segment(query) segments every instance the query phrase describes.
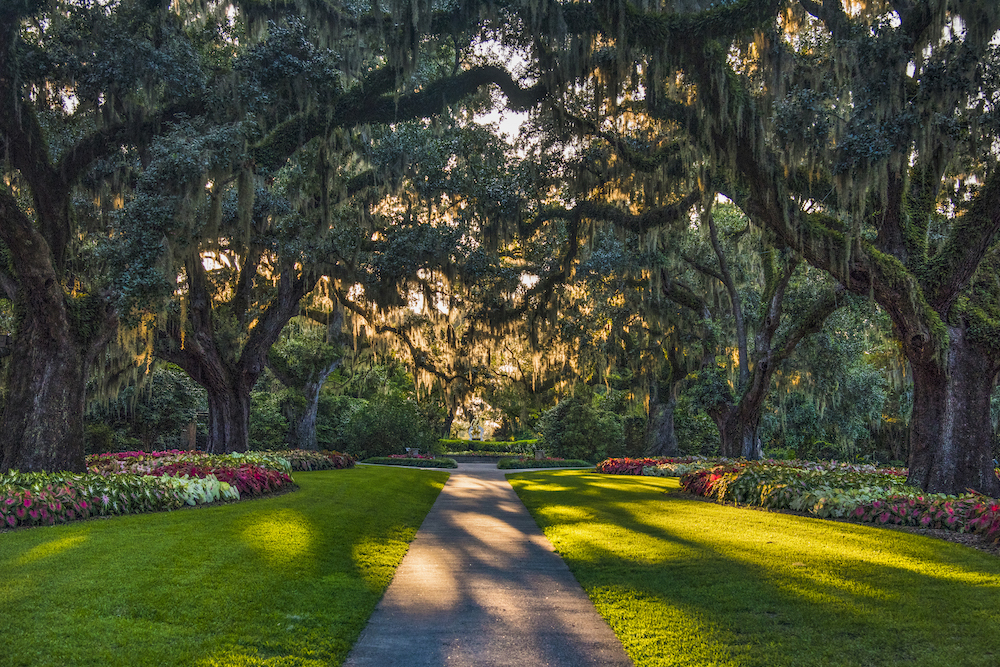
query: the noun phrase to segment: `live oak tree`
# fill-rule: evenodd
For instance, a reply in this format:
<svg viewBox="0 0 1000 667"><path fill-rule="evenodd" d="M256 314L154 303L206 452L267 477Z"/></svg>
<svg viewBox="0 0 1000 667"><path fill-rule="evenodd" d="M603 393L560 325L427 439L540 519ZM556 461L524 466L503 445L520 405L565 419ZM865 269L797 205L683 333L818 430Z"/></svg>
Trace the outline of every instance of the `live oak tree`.
<svg viewBox="0 0 1000 667"><path fill-rule="evenodd" d="M318 448L316 427L321 391L327 379L344 361L346 347L349 342L343 330L343 313L332 308L329 314L315 315L319 321L312 320L308 316L295 318L287 324L280 338L269 350L267 365L282 384L292 392L292 400L285 410L289 423L289 443L292 447L314 450Z"/></svg>
<svg viewBox="0 0 1000 667"><path fill-rule="evenodd" d="M841 289L816 275L806 278L806 268L794 254L771 247L759 235L749 234L748 221L725 204L703 215L706 229L700 240L676 245L681 265L671 271L661 268L664 297L705 320L703 348L711 361L697 372L698 381L693 392L716 423L720 436L720 455L758 460L764 455L760 433L761 418L777 371L803 338L820 331L827 317L842 304ZM735 356L735 373L728 372Z"/></svg>
<svg viewBox="0 0 1000 667"><path fill-rule="evenodd" d="M119 314L113 286L108 283L99 251L112 240L116 221L111 213L121 188L114 176L116 162L140 150L172 119L189 112L202 84L200 62L176 24L154 3L87 3L40 0L20 0L0 6L0 217L3 262L0 268L0 286L14 305L15 323L12 351L19 363L8 365L6 403L0 427L1 468L84 470L83 417L87 377L108 342L114 338Z"/></svg>
<svg viewBox="0 0 1000 667"><path fill-rule="evenodd" d="M928 491L1000 493L990 450L989 398L1000 364L995 252L1000 219L1000 174L996 169L999 14L987 0L886 0L846 4L837 0L741 0L716 4L695 2L636 5L598 2L548 6L548 21L558 14L565 30L544 35L547 63L558 62L567 79L596 90L590 121L600 122L604 107L626 100L632 112L670 128L679 141L667 146L636 144L649 160L666 165L671 152L684 151L700 160L702 176L772 234L855 293L870 296L889 313L914 377L914 403L911 421L910 482Z"/></svg>
<svg viewBox="0 0 1000 667"><path fill-rule="evenodd" d="M1 285L17 309L17 332L12 346L25 363L10 366L3 438L4 468L83 469L82 415L87 374L122 320L127 327L147 327L141 311L168 317L163 329L176 345L162 352L173 356L215 395L210 443L216 449L246 448L242 394L262 367L268 344L294 310L293 304L319 274L302 261L303 248L275 254L250 234L219 236L221 222L256 230L298 215L314 223L334 209L344 193L373 183L353 159L315 172L323 183L295 201L283 203L272 179L307 147L321 168L325 149L340 158L351 153L348 143L363 147L368 127L432 115L492 82L518 103L531 103L544 89L521 89L503 68L462 57L471 47L465 35L478 31L477 11L442 14L439 9L402 3L393 14L371 7L330 3L176 2L169 0L121 0L97 3L20 0L0 7L0 143L4 160L0 237L6 252ZM232 256L238 248L242 262L234 269L252 283L258 275L245 266L269 267L262 279L280 293L281 308L267 308L267 298L247 305L247 289L236 289L225 316L212 316L213 267L206 268L201 253L223 249ZM220 364L214 323L242 326L267 323L248 336L252 354L242 357L231 348L229 368ZM179 275L185 284L177 295L176 310L162 305ZM177 179L161 179L172 168ZM180 165L180 154L195 161ZM344 174L361 179L352 185Z"/></svg>

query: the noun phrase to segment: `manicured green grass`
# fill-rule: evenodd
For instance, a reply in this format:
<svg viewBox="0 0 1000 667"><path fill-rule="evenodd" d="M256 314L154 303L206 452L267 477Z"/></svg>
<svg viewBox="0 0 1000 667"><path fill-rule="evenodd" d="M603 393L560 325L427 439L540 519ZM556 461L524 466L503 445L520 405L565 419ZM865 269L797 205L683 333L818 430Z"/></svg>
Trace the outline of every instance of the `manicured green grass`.
<svg viewBox="0 0 1000 667"><path fill-rule="evenodd" d="M677 496L677 479L602 475L581 470L512 474L514 488L640 667L670 665L745 667L894 665L951 667L1000 664L1000 559L959 545L912 534L846 523L723 506Z"/></svg>
<svg viewBox="0 0 1000 667"><path fill-rule="evenodd" d="M564 459L560 460L546 459L537 460L529 458L505 458L498 461L498 469L548 468L571 467L579 467L592 468L593 464L586 461L575 459Z"/></svg>
<svg viewBox="0 0 1000 667"><path fill-rule="evenodd" d="M341 664L359 634L448 476L445 472L367 467L293 474L301 489L286 495L228 505L90 521L0 534L0 663L6 667L183 665L188 666L324 666Z"/></svg>

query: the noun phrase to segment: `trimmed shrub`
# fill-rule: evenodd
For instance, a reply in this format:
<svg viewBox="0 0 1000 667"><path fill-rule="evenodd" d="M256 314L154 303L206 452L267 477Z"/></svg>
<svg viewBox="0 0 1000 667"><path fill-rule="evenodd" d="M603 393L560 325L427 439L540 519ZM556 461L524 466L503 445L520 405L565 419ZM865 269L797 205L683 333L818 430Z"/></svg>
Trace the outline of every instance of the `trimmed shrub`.
<svg viewBox="0 0 1000 667"><path fill-rule="evenodd" d="M363 460L362 463L381 465L391 465L435 468L457 468L457 463L454 459L446 458L436 458L432 459L390 456L384 457L374 457Z"/></svg>
<svg viewBox="0 0 1000 667"><path fill-rule="evenodd" d="M624 452L624 429L622 419L616 414L593 407L578 397L569 397L561 401L556 406L544 413L540 421L542 437L536 446L554 457L570 459L579 459L594 462L613 456L621 456Z"/></svg>

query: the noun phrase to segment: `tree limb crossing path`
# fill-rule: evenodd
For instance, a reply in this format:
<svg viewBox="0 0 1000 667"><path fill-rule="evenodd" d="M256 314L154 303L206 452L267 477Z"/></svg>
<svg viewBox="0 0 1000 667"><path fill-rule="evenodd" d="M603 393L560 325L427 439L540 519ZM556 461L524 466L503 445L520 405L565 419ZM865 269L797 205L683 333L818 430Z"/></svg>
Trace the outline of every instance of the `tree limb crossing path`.
<svg viewBox="0 0 1000 667"><path fill-rule="evenodd" d="M504 473L492 464L459 464L424 521L385 594L345 663L345 667L498 666L632 666L621 644L507 482Z"/></svg>

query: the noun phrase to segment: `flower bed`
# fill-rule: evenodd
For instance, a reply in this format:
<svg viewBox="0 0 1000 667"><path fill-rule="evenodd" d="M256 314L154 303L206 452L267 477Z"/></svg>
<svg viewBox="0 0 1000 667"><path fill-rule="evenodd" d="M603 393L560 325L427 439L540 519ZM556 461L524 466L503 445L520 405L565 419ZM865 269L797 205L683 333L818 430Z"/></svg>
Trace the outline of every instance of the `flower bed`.
<svg viewBox="0 0 1000 667"><path fill-rule="evenodd" d="M94 474L50 473L22 473L14 471L0 475L0 526L7 528L26 526L49 525L96 516L104 516L176 509L187 502L187 494L177 480L124 474L109 476Z"/></svg>
<svg viewBox="0 0 1000 667"><path fill-rule="evenodd" d="M681 488L690 493L724 502L753 505L773 509L787 509L804 512L821 518L834 517L881 524L934 528L977 533L995 541L1000 541L1000 501L976 494L957 496L925 494L907 485L905 469L832 462L782 461L746 461L691 457L679 459L609 459L598 464L597 470L609 474L664 476L681 476Z"/></svg>
<svg viewBox="0 0 1000 667"><path fill-rule="evenodd" d="M801 511L820 517L836 517L880 524L935 528L980 534L993 541L1000 541L1000 501L977 494L954 496L942 494L926 494L906 484L906 470L854 464L760 461L725 463L685 474L681 479L682 488L691 493L724 501L756 505L769 508Z"/></svg>
<svg viewBox="0 0 1000 667"><path fill-rule="evenodd" d="M0 475L0 528L47 525L91 517L169 510L183 506L258 496L282 490L292 485L291 471L345 468L353 466L355 462L350 456L336 452L318 452L291 450L213 455L196 451L167 450L150 452L133 451L87 456L88 473L22 473L15 471Z"/></svg>
<svg viewBox="0 0 1000 667"><path fill-rule="evenodd" d="M596 467L597 471L606 474L664 476L679 476L685 472L698 469L724 461L724 459L711 459L695 456L688 457L630 458L611 458L598 463Z"/></svg>
<svg viewBox="0 0 1000 667"><path fill-rule="evenodd" d="M396 455L385 457L374 457L363 460L363 463L381 465L392 465L433 468L457 468L457 462L453 459L448 458L418 457L411 457Z"/></svg>
<svg viewBox="0 0 1000 667"><path fill-rule="evenodd" d="M554 458L537 459L524 457L519 458L504 458L499 461L497 467L501 469L544 468L569 467L593 467L591 463L581 460Z"/></svg>
<svg viewBox="0 0 1000 667"><path fill-rule="evenodd" d="M689 472L681 477L681 487L691 493L725 501L777 509L789 509L808 512L820 517L846 517L861 504L891 495L909 492L910 488L905 485L905 470L853 464L762 461L737 461Z"/></svg>

